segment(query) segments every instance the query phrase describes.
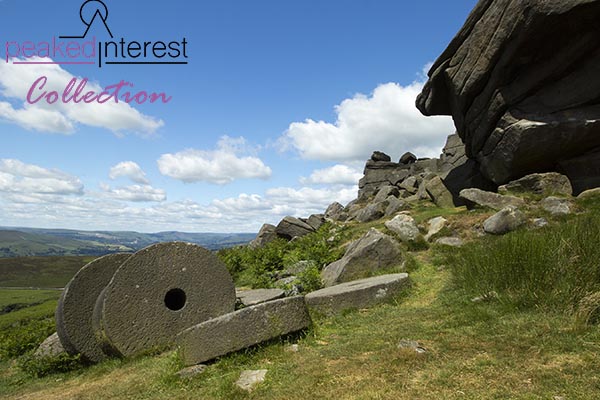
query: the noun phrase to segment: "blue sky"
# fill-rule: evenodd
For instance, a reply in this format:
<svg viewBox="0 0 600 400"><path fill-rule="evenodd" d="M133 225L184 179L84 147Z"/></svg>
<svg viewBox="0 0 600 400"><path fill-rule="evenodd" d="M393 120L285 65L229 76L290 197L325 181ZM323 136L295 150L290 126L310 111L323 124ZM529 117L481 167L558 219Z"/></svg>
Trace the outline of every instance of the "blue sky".
<svg viewBox="0 0 600 400"><path fill-rule="evenodd" d="M109 10L106 22L117 40L158 41L187 40L188 65L14 65L15 60L27 61L22 55L6 63L6 42L49 41L60 35L81 35L85 29L78 15L83 1L0 0L0 197L0 225L85 229L156 231L256 231L263 222L277 223L284 215L306 216L323 210L332 201L346 202L354 198L364 162L373 150L383 150L398 159L405 150L421 156L436 156L453 128L450 118L423 118L414 109L414 98L424 82L423 69L443 51L475 5L476 0L407 2L394 0L362 1L155 1L104 0ZM168 93L171 102L129 106L122 104L24 104L27 91L39 75L48 77L48 87L61 92L69 78L89 78L88 90L108 86L123 80L133 83L136 90ZM89 32L99 41L110 40L104 26L94 23ZM92 12L97 5L88 4L85 12Z"/></svg>

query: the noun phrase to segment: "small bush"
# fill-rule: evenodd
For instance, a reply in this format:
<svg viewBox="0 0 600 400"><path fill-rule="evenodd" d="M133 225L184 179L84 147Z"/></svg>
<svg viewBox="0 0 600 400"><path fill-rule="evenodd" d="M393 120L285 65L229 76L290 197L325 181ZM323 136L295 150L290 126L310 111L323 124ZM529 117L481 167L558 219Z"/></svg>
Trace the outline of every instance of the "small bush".
<svg viewBox="0 0 600 400"><path fill-rule="evenodd" d="M26 353L34 350L50 335L55 331L55 324L53 316L42 319L22 320L9 327L4 329L0 338L0 359L6 360L18 357Z"/></svg>
<svg viewBox="0 0 600 400"><path fill-rule="evenodd" d="M489 237L480 242L446 254L448 265L452 267L455 284L473 294L478 295L495 291L504 299L520 307L543 307L564 310L576 309L581 299L600 290L600 212L593 212L538 231L520 231L498 238Z"/></svg>
<svg viewBox="0 0 600 400"><path fill-rule="evenodd" d="M43 377L52 374L69 372L78 369L83 365L79 355L72 356L65 353L63 353L53 356L36 357L31 352L19 359L18 364L19 368L28 375L35 377Z"/></svg>

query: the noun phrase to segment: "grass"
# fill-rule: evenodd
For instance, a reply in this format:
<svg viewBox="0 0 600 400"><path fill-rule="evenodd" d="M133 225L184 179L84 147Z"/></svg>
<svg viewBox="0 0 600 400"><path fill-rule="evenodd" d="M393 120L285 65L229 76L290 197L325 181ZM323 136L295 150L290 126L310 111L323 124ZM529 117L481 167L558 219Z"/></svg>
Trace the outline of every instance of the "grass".
<svg viewBox="0 0 600 400"><path fill-rule="evenodd" d="M55 257L32 257L0 258L0 287L5 287L61 288L64 287L80 268L95 258L94 256L59 256Z"/></svg>
<svg viewBox="0 0 600 400"><path fill-rule="evenodd" d="M0 391L8 399L224 399L458 399L533 399L563 396L569 399L593 399L600 388L600 380L596 372L600 366L600 329L591 326L583 331L573 329L573 318L564 313L553 313L535 309L519 310L501 302L473 304L462 290L452 290L450 270L439 271L432 264L425 264L411 275L414 283L411 293L400 302L348 313L334 318L317 320L313 329L297 340L299 352L287 352L287 342L277 342L225 357L211 364L203 374L190 380L180 380L173 375L180 367L176 352L124 361L112 360L75 372L33 379L9 364L0 365ZM242 392L233 385L243 369L268 369L267 380L250 394ZM428 351L423 355L397 348L401 339L418 340Z"/></svg>

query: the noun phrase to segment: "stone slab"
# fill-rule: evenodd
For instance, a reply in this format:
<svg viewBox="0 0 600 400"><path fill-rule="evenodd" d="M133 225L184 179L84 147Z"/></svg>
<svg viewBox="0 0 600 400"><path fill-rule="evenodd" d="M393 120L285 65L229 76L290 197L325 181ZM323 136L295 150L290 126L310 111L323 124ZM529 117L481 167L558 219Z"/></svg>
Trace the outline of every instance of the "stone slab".
<svg viewBox="0 0 600 400"><path fill-rule="evenodd" d="M303 296L297 296L264 303L239 310L204 322L184 330L177 336L177 343L180 348L184 365L192 365L205 362L226 354L246 348L280 336L307 328L311 322Z"/></svg>
<svg viewBox="0 0 600 400"><path fill-rule="evenodd" d="M348 282L309 293L305 298L305 300L309 308L325 315L330 315L337 314L348 309L360 309L372 306L383 302L400 293L410 285L409 275L405 273L385 275Z"/></svg>
<svg viewBox="0 0 600 400"><path fill-rule="evenodd" d="M274 300L281 298L285 296L285 292L280 289L256 289L254 290L236 290L236 297L240 300L243 305L247 307Z"/></svg>

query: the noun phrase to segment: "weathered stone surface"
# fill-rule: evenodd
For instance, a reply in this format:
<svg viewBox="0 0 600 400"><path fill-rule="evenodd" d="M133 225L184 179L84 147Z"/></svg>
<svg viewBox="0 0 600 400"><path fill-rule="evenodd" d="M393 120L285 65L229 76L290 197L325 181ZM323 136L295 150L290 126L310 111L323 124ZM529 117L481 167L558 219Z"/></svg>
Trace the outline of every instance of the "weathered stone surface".
<svg viewBox="0 0 600 400"><path fill-rule="evenodd" d="M387 198L386 203L387 201L387 206L385 210L385 216L391 216L401 211L406 210L410 208L406 201L405 200L401 200L395 197L391 196Z"/></svg>
<svg viewBox="0 0 600 400"><path fill-rule="evenodd" d="M203 364L197 364L199 365L195 365L188 367L187 367L177 372L176 374L179 378L184 379L190 379L202 374L206 370L207 366Z"/></svg>
<svg viewBox="0 0 600 400"><path fill-rule="evenodd" d="M234 310L236 299L233 281L224 264L211 252L199 246L181 242L172 242L153 245L139 251L125 261L117 271L108 285L99 296L94 309L93 324L96 337L100 342L105 353L120 356L133 356L154 347L167 347L173 344L176 335L183 329Z"/></svg>
<svg viewBox="0 0 600 400"><path fill-rule="evenodd" d="M442 155L440 157L440 171L443 173L447 172L457 167L466 163L468 159L465 151L465 147L459 135L458 134L454 134L448 136L446 143L442 151Z"/></svg>
<svg viewBox="0 0 600 400"><path fill-rule="evenodd" d="M567 177L558 173L539 173L531 174L502 186L497 190L501 193L533 193L547 196L554 195L561 195L570 196L573 191L570 182Z"/></svg>
<svg viewBox="0 0 600 400"><path fill-rule="evenodd" d="M567 199L555 197L551 196L544 199L540 203L541 207L552 215L554 216L567 215L571 213L571 202Z"/></svg>
<svg viewBox="0 0 600 400"><path fill-rule="evenodd" d="M464 244L463 240L457 237L443 237L436 240L436 243L439 244L452 247L460 247Z"/></svg>
<svg viewBox="0 0 600 400"><path fill-rule="evenodd" d="M315 231L310 225L304 222L297 218L289 216L286 216L277 226L275 231L278 236L287 240L291 240L295 237L301 237L313 232Z"/></svg>
<svg viewBox="0 0 600 400"><path fill-rule="evenodd" d="M73 355L80 353L84 359L93 362L103 361L106 357L96 339L92 324L92 317L97 298L104 288L108 285L117 269L127 260L131 257L131 254L111 254L94 260L80 269L67 285L61 294L55 314L57 333L66 351Z"/></svg>
<svg viewBox="0 0 600 400"><path fill-rule="evenodd" d="M41 343L37 350L34 352L34 356L39 358L48 357L54 357L66 352L61 342L57 333L53 333Z"/></svg>
<svg viewBox="0 0 600 400"><path fill-rule="evenodd" d="M535 228L542 228L548 226L548 221L544 218L537 218L533 219L532 223Z"/></svg>
<svg viewBox="0 0 600 400"><path fill-rule="evenodd" d="M573 193L577 195L588 189L600 187L600 150L596 150L595 152L566 160L560 160L558 170L569 178L573 188Z"/></svg>
<svg viewBox="0 0 600 400"><path fill-rule="evenodd" d="M254 289L252 290L236 290L236 296L240 301L243 305L247 307L274 300L279 299L285 296L284 290L278 289Z"/></svg>
<svg viewBox="0 0 600 400"><path fill-rule="evenodd" d="M180 348L184 364L189 365L201 363L232 352L237 351L280 336L307 328L311 322L303 297L299 296L267 302L242 309L198 324L182 331L177 337L177 342Z"/></svg>
<svg viewBox="0 0 600 400"><path fill-rule="evenodd" d="M418 189L419 184L418 181L417 177L413 176L411 176L407 178L398 186L402 189L403 189L412 194L416 194Z"/></svg>
<svg viewBox="0 0 600 400"><path fill-rule="evenodd" d="M246 370L242 371L239 378L236 382L236 386L243 390L250 392L255 389L256 386L261 383L266 379L266 375L268 371L264 369L262 370Z"/></svg>
<svg viewBox="0 0 600 400"><path fill-rule="evenodd" d="M388 155L384 153L379 151L376 151L372 153L371 159L372 161L377 162L389 162L391 161L391 157Z"/></svg>
<svg viewBox="0 0 600 400"><path fill-rule="evenodd" d="M401 164L405 164L405 165L414 163L417 161L417 157L412 153L408 152L404 154L403 154L400 159L399 162Z"/></svg>
<svg viewBox="0 0 600 400"><path fill-rule="evenodd" d="M344 214L344 206L337 202L335 202L328 206L326 210L324 215L326 219L330 219L334 221L338 221L342 220L342 214Z"/></svg>
<svg viewBox="0 0 600 400"><path fill-rule="evenodd" d="M526 222L526 216L519 210L515 207L509 206L487 219L484 223L484 231L491 234L500 235L513 231L524 225Z"/></svg>
<svg viewBox="0 0 600 400"><path fill-rule="evenodd" d="M438 175L426 183L425 188L430 197L431 197L437 206L444 208L452 208L455 206L454 203L453 196L449 190L447 189L442 180Z"/></svg>
<svg viewBox="0 0 600 400"><path fill-rule="evenodd" d="M382 187L377 193L374 199L373 198L373 203L377 203L381 202L386 201L388 197L392 196L394 197L398 197L399 195L399 191L397 187L395 186L388 185L383 187Z"/></svg>
<svg viewBox="0 0 600 400"><path fill-rule="evenodd" d="M600 13L600 2L587 0L567 0L561 1L539 0L522 1L508 0L481 0L477 5L457 35L431 68L428 81L417 101L417 106L424 115L452 115L458 132L466 145L466 155L480 162L483 174L499 185L531 173L555 170L561 161L572 159L600 147L600 111L597 100L600 87L597 66L599 62L597 24Z"/></svg>
<svg viewBox="0 0 600 400"><path fill-rule="evenodd" d="M428 226L429 226L428 232L425 236L425 240L429 241L432 237L440 232L446 225L447 221L445 218L441 217L436 217L432 219L431 218L428 222Z"/></svg>
<svg viewBox="0 0 600 400"><path fill-rule="evenodd" d="M410 175L414 176L418 174L425 173L432 173L436 174L440 172L439 169L439 159L435 158L423 158L418 160L410 165Z"/></svg>
<svg viewBox="0 0 600 400"><path fill-rule="evenodd" d="M363 178L360 179L359 186L358 201L365 201L378 192L383 186L396 186L410 175L410 165L406 165L390 162L376 162L369 160L365 166Z"/></svg>
<svg viewBox="0 0 600 400"><path fill-rule="evenodd" d="M374 221L383 217L385 213L387 206L387 202L381 202L377 203L373 203L369 204L358 212L354 218L359 222L364 223Z"/></svg>
<svg viewBox="0 0 600 400"><path fill-rule="evenodd" d="M371 273L381 269L402 265L404 261L403 255L398 243L389 236L382 233L375 228L371 228L364 236L349 245L343 257L339 260L325 267L322 272L322 278L325 286L330 286L338 283L345 282L364 277Z"/></svg>
<svg viewBox="0 0 600 400"><path fill-rule="evenodd" d="M399 214L389 221L385 222L385 226L392 231L398 235L401 240L405 242L412 241L416 240L420 233L415 221L411 216L403 214Z"/></svg>
<svg viewBox="0 0 600 400"><path fill-rule="evenodd" d="M307 219L306 223L310 226L316 231L317 230L326 222L325 218L323 214L313 214Z"/></svg>
<svg viewBox="0 0 600 400"><path fill-rule="evenodd" d="M578 195L577 198L582 199L594 198L595 197L600 197L600 187L592 189L590 189L583 192Z"/></svg>
<svg viewBox="0 0 600 400"><path fill-rule="evenodd" d="M255 239L250 242L249 245L250 248L258 248L262 247L278 238L278 237L275 231L276 227L270 224L263 224Z"/></svg>
<svg viewBox="0 0 600 400"><path fill-rule="evenodd" d="M466 200L468 205L474 204L483 207L487 207L498 211L508 206L521 207L525 205L525 202L522 198L489 192L478 189L465 189L460 192L460 197L465 200Z"/></svg>
<svg viewBox="0 0 600 400"><path fill-rule="evenodd" d="M360 309L372 306L383 302L399 294L410 285L408 274L404 273L399 274L383 275L349 282L312 292L305 296L306 303L310 309L325 315L331 315L336 314L348 309Z"/></svg>

